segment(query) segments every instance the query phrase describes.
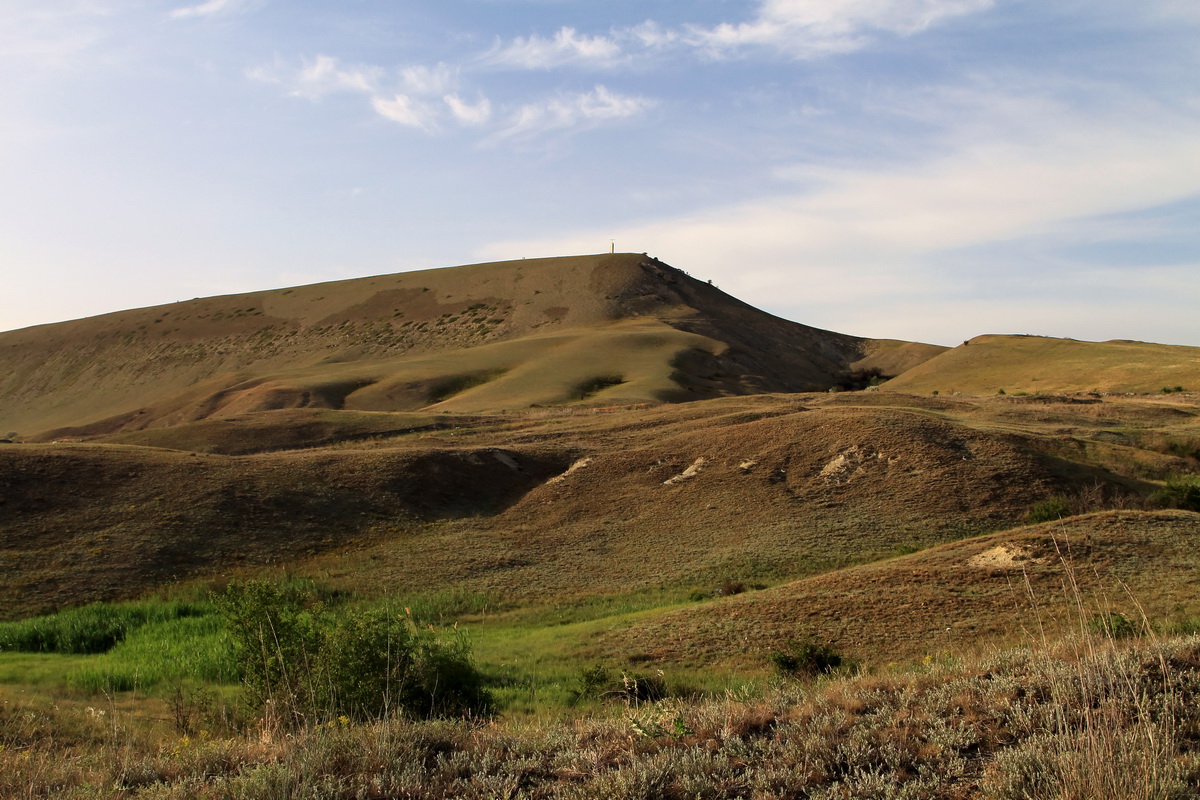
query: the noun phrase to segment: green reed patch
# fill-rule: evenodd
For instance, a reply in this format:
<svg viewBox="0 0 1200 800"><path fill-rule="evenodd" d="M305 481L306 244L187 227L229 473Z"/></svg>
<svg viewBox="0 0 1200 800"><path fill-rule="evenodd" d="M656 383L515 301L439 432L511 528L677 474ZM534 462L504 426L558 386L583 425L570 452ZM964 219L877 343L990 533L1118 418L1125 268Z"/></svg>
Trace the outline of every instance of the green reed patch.
<svg viewBox="0 0 1200 800"><path fill-rule="evenodd" d="M0 623L0 651L39 652L69 654L92 654L108 652L132 632L146 625L208 614L212 611L211 604L173 601L146 601L133 603L96 603L47 615L14 622Z"/></svg>

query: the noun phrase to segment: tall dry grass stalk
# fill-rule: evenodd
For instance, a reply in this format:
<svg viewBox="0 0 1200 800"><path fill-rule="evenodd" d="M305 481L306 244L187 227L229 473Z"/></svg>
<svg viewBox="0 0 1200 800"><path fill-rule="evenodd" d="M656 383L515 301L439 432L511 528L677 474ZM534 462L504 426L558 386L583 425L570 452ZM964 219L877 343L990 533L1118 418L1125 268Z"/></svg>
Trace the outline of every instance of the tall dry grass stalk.
<svg viewBox="0 0 1200 800"><path fill-rule="evenodd" d="M1103 595L1098 606L1086 597L1067 545L1055 539L1056 553L1063 570L1065 595L1072 608L1078 630L1065 638L1050 642L1029 577L1024 581L1036 618L1041 650L1052 657L1042 662L1048 702L1043 705L1049 716L1039 721L1041 729L1018 746L998 754L990 774L989 797L1004 800L1163 800L1198 796L1185 783L1185 776L1197 763L1196 755L1185 753L1181 734L1184 718L1195 715L1195 676L1174 671L1167 649L1159 640L1143 608L1122 583L1126 599L1136 610L1137 625L1127 631L1113 622L1125 618L1112 613Z"/></svg>

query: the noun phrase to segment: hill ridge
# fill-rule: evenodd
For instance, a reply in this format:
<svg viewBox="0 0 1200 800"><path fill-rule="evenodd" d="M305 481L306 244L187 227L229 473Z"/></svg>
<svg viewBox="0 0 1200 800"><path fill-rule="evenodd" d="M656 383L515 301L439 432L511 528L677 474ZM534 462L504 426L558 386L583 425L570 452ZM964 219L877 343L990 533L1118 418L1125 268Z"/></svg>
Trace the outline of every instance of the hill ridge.
<svg viewBox="0 0 1200 800"><path fill-rule="evenodd" d="M855 369L871 366L894 374L941 351L935 346L867 339L813 328L774 317L645 254L604 254L501 262L400 273L184 301L0 333L0 426L25 435L80 435L192 421L224 411L232 413L304 406L399 411L435 406L449 410L476 411L598 399L628 402L661 402L770 391L826 389Z"/></svg>

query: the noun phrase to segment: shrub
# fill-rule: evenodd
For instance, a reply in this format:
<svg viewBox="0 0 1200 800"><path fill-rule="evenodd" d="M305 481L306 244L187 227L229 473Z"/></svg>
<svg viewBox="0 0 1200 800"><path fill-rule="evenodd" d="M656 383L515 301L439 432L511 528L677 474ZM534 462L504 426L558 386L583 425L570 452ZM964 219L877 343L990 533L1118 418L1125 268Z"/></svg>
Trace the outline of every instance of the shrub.
<svg viewBox="0 0 1200 800"><path fill-rule="evenodd" d="M272 706L295 726L322 717L378 718L393 712L415 717L487 715L492 704L481 673L474 666L465 638L444 640L433 629L419 630L409 618L378 609L332 613L324 604L271 583L254 581L232 586L217 600L232 639L234 657L252 707L265 711Z"/></svg>
<svg viewBox="0 0 1200 800"><path fill-rule="evenodd" d="M572 702L600 699L613 687L613 680L607 668L600 664L581 668L577 680L577 687L571 690L570 695Z"/></svg>
<svg viewBox="0 0 1200 800"><path fill-rule="evenodd" d="M607 375L594 377L580 382L574 387L573 395L580 399L585 399L607 388L625 383L624 377L619 375Z"/></svg>
<svg viewBox="0 0 1200 800"><path fill-rule="evenodd" d="M721 586L717 590L716 594L720 596L731 596L743 593L748 589L743 581L728 578L723 581Z"/></svg>
<svg viewBox="0 0 1200 800"><path fill-rule="evenodd" d="M778 672L789 677L814 677L831 672L843 665L843 658L832 646L808 640L790 642L781 650L772 651L768 658Z"/></svg>
<svg viewBox="0 0 1200 800"><path fill-rule="evenodd" d="M1034 505L1027 514L1027 521L1031 524L1054 521L1071 516L1070 508L1066 499L1060 496L1047 499Z"/></svg>
<svg viewBox="0 0 1200 800"><path fill-rule="evenodd" d="M621 688L618 694L629 705L650 702L657 702L667 697L667 689L663 673L660 671L652 675L646 675L638 673L622 673Z"/></svg>
<svg viewBox="0 0 1200 800"><path fill-rule="evenodd" d="M1111 639L1129 638L1137 634L1138 630L1134 623L1118 611L1094 614L1088 622L1089 631L1094 635Z"/></svg>
<svg viewBox="0 0 1200 800"><path fill-rule="evenodd" d="M1152 493L1148 499L1149 503L1155 507L1200 511L1200 476L1194 475L1184 475L1182 476L1172 476L1167 479L1165 486Z"/></svg>
<svg viewBox="0 0 1200 800"><path fill-rule="evenodd" d="M839 377L834 387L831 387L830 391L838 390L859 391L871 386L878 386L890 379L891 376L884 375L881 369L876 367L851 371Z"/></svg>
<svg viewBox="0 0 1200 800"><path fill-rule="evenodd" d="M570 692L572 702L579 702L583 700L608 700L617 699L628 705L657 702L665 698L668 694L665 678L661 671L651 675L623 671L618 679L605 666L598 664L581 669L577 681L577 687Z"/></svg>

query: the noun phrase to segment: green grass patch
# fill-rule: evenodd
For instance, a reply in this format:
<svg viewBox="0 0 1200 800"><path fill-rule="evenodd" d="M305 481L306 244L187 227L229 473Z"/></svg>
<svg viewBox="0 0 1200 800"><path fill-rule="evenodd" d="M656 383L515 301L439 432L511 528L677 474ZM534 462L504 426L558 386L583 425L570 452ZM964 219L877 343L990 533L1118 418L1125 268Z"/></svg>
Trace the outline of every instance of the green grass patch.
<svg viewBox="0 0 1200 800"><path fill-rule="evenodd" d="M228 634L223 630L221 618L213 612L204 616L179 618L141 626L108 652L88 659L67 674L68 685L89 693L152 689L163 684L185 680L224 684L236 682L237 674L230 648Z"/></svg>
<svg viewBox="0 0 1200 800"><path fill-rule="evenodd" d="M212 609L208 604L173 601L145 601L134 603L96 603L30 619L0 624L0 651L40 652L70 654L93 654L107 652L134 631L146 625L208 614Z"/></svg>

